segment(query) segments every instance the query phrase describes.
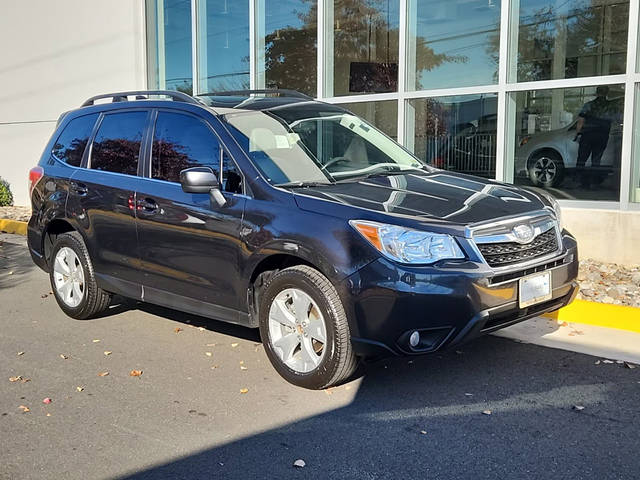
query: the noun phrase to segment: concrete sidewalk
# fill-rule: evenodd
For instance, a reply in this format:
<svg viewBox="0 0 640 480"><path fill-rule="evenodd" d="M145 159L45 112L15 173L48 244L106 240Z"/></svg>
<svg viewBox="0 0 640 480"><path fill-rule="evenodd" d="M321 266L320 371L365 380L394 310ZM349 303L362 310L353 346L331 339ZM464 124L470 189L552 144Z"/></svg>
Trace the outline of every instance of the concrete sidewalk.
<svg viewBox="0 0 640 480"><path fill-rule="evenodd" d="M640 364L640 334L632 331L587 324L566 322L544 317L538 317L495 332L494 335L512 339L521 342L587 354L604 359L608 359L629 362L633 364Z"/></svg>

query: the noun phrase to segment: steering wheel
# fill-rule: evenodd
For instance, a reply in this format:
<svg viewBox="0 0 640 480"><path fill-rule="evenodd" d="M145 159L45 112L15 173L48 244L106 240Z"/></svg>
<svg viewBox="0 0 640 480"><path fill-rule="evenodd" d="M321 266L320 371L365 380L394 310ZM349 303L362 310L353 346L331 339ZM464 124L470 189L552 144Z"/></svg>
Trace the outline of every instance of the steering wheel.
<svg viewBox="0 0 640 480"><path fill-rule="evenodd" d="M333 158L323 166L322 165L321 170L327 170L330 166L343 162L349 162L353 160L343 156L339 156Z"/></svg>

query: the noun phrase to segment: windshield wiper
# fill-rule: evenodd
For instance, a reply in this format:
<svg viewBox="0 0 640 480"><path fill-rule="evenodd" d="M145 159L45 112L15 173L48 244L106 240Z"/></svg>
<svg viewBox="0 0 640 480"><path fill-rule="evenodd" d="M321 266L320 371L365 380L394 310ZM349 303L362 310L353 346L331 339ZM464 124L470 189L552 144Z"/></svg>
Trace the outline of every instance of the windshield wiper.
<svg viewBox="0 0 640 480"><path fill-rule="evenodd" d="M324 186L333 185L333 182L324 182L302 181L294 181L290 182L287 182L275 184L272 184L277 187L311 187Z"/></svg>
<svg viewBox="0 0 640 480"><path fill-rule="evenodd" d="M389 170L383 171L373 172L363 175L359 175L338 180L339 183L354 181L358 181L362 180L376 177L380 177L400 175L408 174L414 172L425 172L425 170L418 168L410 168L412 169L400 170Z"/></svg>

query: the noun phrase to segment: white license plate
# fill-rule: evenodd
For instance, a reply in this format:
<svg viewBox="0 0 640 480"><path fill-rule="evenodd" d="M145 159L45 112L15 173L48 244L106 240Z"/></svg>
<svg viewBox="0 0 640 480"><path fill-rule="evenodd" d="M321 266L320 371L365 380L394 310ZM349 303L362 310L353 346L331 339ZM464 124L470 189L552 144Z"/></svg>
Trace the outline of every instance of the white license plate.
<svg viewBox="0 0 640 480"><path fill-rule="evenodd" d="M551 272L544 272L519 279L519 307L523 308L551 299L552 297Z"/></svg>

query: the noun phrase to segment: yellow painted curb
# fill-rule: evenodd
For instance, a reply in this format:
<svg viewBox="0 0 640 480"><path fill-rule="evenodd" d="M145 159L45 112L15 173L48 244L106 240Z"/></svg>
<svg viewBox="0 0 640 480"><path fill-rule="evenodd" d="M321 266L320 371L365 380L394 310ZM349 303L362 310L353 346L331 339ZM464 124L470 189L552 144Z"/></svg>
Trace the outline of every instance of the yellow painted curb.
<svg viewBox="0 0 640 480"><path fill-rule="evenodd" d="M563 322L587 324L635 332L640 333L640 308L625 306L600 303L581 300L576 300L569 305L557 311L546 314L543 316Z"/></svg>
<svg viewBox="0 0 640 480"><path fill-rule="evenodd" d="M26 235L27 231L27 222L18 221L6 219L0 219L0 231L2 232L15 234Z"/></svg>

